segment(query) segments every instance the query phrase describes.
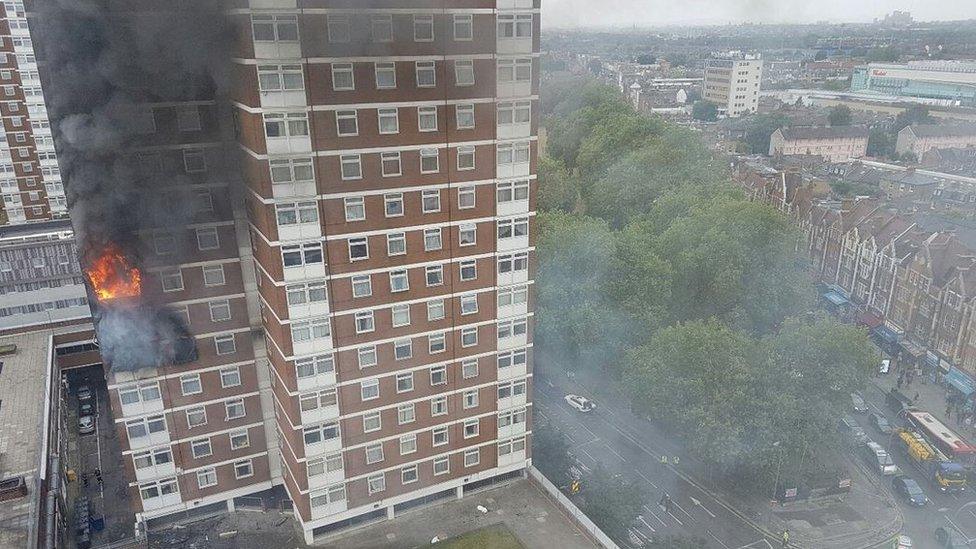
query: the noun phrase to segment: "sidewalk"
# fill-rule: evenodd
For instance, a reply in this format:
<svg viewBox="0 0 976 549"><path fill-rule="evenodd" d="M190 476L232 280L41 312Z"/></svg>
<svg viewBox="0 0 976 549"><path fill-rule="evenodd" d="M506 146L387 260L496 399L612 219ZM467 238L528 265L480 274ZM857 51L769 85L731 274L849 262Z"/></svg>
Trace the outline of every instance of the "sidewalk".
<svg viewBox="0 0 976 549"><path fill-rule="evenodd" d="M948 390L944 385L936 384L923 375L914 379L910 385L904 384L900 390L904 394L910 398L914 398L917 393L919 397L916 406L921 409L930 413L970 442L976 441L976 424L961 424L954 408L948 420L945 413ZM870 379L872 385L884 396L893 388L897 388L898 373L893 370L890 374Z"/></svg>

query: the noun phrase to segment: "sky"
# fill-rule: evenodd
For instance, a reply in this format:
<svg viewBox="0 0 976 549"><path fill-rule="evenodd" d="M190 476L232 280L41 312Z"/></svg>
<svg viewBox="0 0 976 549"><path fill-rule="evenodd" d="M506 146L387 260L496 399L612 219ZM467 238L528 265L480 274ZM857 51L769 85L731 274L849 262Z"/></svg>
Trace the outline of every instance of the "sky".
<svg viewBox="0 0 976 549"><path fill-rule="evenodd" d="M657 26L687 24L718 24L752 22L757 23L812 23L824 20L835 22L869 22L895 10L910 10L914 18L921 21L940 20L976 19L976 0L542 0L543 25L549 27Z"/></svg>

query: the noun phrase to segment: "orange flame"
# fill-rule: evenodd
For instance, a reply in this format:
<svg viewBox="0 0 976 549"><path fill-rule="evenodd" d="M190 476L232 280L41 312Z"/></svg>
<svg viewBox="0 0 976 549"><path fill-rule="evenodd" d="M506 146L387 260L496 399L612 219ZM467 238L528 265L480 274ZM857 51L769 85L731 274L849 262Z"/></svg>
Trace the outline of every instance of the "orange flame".
<svg viewBox="0 0 976 549"><path fill-rule="evenodd" d="M135 297L141 295L141 273L137 268L131 265L126 257L116 245L110 244L104 249L102 253L93 263L86 273L99 300L109 300L121 297Z"/></svg>

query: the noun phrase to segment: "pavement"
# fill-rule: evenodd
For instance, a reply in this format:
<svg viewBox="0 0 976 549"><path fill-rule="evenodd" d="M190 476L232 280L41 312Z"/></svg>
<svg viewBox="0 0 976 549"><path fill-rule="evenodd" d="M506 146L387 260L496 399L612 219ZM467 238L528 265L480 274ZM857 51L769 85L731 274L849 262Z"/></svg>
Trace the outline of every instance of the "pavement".
<svg viewBox="0 0 976 549"><path fill-rule="evenodd" d="M647 504L634 527L638 538L659 539L672 535L706 539L709 547L733 549L780 546L779 539L784 529L791 532L791 546L813 549L856 549L882 546L902 528L901 511L888 492L885 482L873 475L856 460L850 461L854 490L843 496L781 506L761 497L746 499L729 493L710 480L707 469L684 451L673 439L645 418L634 415L617 387L583 373L571 380L563 373L540 367L537 362L534 402L538 424L547 423L567 436L571 453L586 470L600 465L634 480L647 488ZM581 393L597 402L597 409L590 413L579 413L564 403L563 396L568 393ZM667 491L676 505L672 514L655 504ZM669 464L662 464L662 457L668 457Z"/></svg>
<svg viewBox="0 0 976 549"><path fill-rule="evenodd" d="M338 534L324 542L323 546L335 549L358 549L407 548L429 546L434 537L444 540L500 523L505 525L528 548L597 549L596 545L533 483L526 479L519 479L466 495L462 500L453 499L407 511L397 517ZM277 511L239 511L234 513L195 521L151 532L148 546L153 549L171 549L193 547L213 549L307 548L289 513ZM483 506L488 512L482 513L477 507Z"/></svg>

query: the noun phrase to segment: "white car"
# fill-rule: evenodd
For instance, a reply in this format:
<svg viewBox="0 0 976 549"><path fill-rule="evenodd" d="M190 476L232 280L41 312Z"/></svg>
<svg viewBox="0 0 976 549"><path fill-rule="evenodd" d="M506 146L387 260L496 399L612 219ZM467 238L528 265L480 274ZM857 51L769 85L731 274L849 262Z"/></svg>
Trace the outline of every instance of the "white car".
<svg viewBox="0 0 976 549"><path fill-rule="evenodd" d="M569 405L581 412L589 412L596 408L596 405L591 401L583 396L572 394L567 394L564 398Z"/></svg>

